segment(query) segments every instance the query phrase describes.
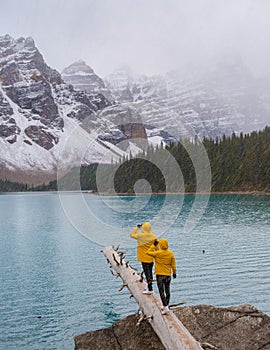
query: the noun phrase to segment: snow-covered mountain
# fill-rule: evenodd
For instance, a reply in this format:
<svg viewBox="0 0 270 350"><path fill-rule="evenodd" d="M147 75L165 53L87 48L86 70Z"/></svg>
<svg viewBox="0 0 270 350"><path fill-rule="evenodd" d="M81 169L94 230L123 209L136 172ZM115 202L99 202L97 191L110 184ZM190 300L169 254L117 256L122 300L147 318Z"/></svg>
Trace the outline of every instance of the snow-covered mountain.
<svg viewBox="0 0 270 350"><path fill-rule="evenodd" d="M127 145L125 152L116 146L104 144L98 137L99 132L103 133L115 126L98 115L100 111L112 104L100 91L88 93L81 90L77 90L71 85L64 82L60 74L46 64L42 56L36 47L32 38L24 38L14 39L8 35L0 37L0 161L1 177L33 183L55 178L58 168L68 168L82 163L87 164L97 162L109 162L129 153L132 147L138 152L135 145ZM26 174L23 178L22 173Z"/></svg>
<svg viewBox="0 0 270 350"><path fill-rule="evenodd" d="M168 131L177 138L197 135L199 138L208 137L220 137L224 134L229 135L233 133L246 132L262 128L270 122L270 78L267 82L254 79L241 60L234 59L224 63L216 64L205 70L193 70L191 74L176 72L171 72L163 76L154 76L150 77L144 76L134 77L129 70L121 69L110 75L104 79L114 98L119 103L129 101L141 106L141 115L145 124L149 124Z"/></svg>
<svg viewBox="0 0 270 350"><path fill-rule="evenodd" d="M215 138L234 133L247 132L262 128L270 122L270 84L263 81L256 80L238 57L233 57L211 65L207 68L197 67L193 69L191 73L174 71L162 76L135 76L128 67L122 67L103 79L92 74L88 74L88 83L84 85L79 83L78 75L82 70L92 72L94 71L83 62L71 65L72 69L69 76L69 80L79 84L77 86L86 91L90 87L95 86L96 91L100 88L106 90L113 105L100 112L107 119L120 123L118 115L124 115L118 111L124 106L129 106L129 114L133 123L141 123L145 126L150 126L150 130L155 130L147 133L149 143L156 143L157 138L151 140L152 134L159 135L159 140L167 143L168 139L162 137L168 132L170 140L176 140L187 137L208 137ZM106 135L114 144L118 138L113 141L113 134ZM98 88L96 81L102 82Z"/></svg>
<svg viewBox="0 0 270 350"><path fill-rule="evenodd" d="M14 39L8 35L0 37L0 178L4 178L31 183L38 183L55 178L58 169L68 169L78 164L109 163L131 153L136 154L150 144L177 142L182 137L220 137L224 134L244 132L262 128L270 122L270 79L255 80L240 60L234 60L224 65L213 66L207 70L193 70L193 76L177 72L171 72L163 76L144 76L135 77L127 68L118 70L104 79L100 77L83 61L78 61L63 70L62 75L47 65L32 38L24 38Z"/></svg>
<svg viewBox="0 0 270 350"><path fill-rule="evenodd" d="M145 149L149 143L156 145L162 143L177 142L176 138L172 138L165 130L149 125L145 125L141 115L141 108L137 103L133 103L133 95L124 96L122 92L119 100L117 96L112 97L109 86L114 91L124 86L124 91L128 89L130 78L126 75L132 73L126 68L123 70L118 70L110 76L110 82L108 87L100 77L94 73L93 69L80 59L66 68L62 72L62 77L66 83L72 84L75 90L82 91L89 93L102 93L111 102L111 106L102 110L99 114L100 119L104 119L109 123L110 127L105 130L99 130L100 134L98 137L98 142L109 142L109 144L118 145L121 149L125 150L130 146L128 140L133 140L138 147ZM115 80L115 85L111 86ZM123 80L120 79L122 75Z"/></svg>
<svg viewBox="0 0 270 350"><path fill-rule="evenodd" d="M109 90L105 85L104 81L96 74L93 69L89 66L83 60L79 60L64 69L61 74L64 81L68 84L73 85L74 89L84 91L91 94L98 94L100 93L106 97L107 99L112 100L111 94Z"/></svg>

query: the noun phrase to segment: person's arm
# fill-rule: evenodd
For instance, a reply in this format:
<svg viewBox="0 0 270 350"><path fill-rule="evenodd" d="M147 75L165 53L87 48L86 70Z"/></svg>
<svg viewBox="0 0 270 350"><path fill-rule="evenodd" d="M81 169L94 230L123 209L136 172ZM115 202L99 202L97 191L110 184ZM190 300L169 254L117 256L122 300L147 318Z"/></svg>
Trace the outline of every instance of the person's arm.
<svg viewBox="0 0 270 350"><path fill-rule="evenodd" d="M173 273L173 277L176 278L176 262L174 254L172 252L171 266Z"/></svg>
<svg viewBox="0 0 270 350"><path fill-rule="evenodd" d="M158 245L158 241L156 240L155 239L154 244L151 245L151 246L146 253L148 255L153 256L151 257L156 257L157 253L158 249L159 251Z"/></svg>
<svg viewBox="0 0 270 350"><path fill-rule="evenodd" d="M142 225L140 224L138 224L132 231L130 234L130 237L136 239L138 238L138 234L137 233L139 229L140 229Z"/></svg>
<svg viewBox="0 0 270 350"><path fill-rule="evenodd" d="M130 235L131 238L137 239L137 234L136 236L138 229L139 231L139 227L136 226L131 232Z"/></svg>

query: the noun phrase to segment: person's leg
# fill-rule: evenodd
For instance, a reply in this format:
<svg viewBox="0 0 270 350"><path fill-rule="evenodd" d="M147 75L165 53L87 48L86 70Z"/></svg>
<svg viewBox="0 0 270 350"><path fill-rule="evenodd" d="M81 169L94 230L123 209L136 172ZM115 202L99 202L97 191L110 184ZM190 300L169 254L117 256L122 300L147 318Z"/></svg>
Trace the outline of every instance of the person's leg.
<svg viewBox="0 0 270 350"><path fill-rule="evenodd" d="M142 263L143 270L147 281L148 286L148 290L151 291L153 291L152 283L153 277L152 271L153 269L153 263Z"/></svg>
<svg viewBox="0 0 270 350"><path fill-rule="evenodd" d="M166 298L164 292L164 281L163 283L164 276L162 275L156 275L157 283L158 288L161 300L164 307L167 306L166 302Z"/></svg>
<svg viewBox="0 0 270 350"><path fill-rule="evenodd" d="M165 276L164 280L164 284L166 299L166 306L170 305L169 304L170 298L170 288L171 276Z"/></svg>

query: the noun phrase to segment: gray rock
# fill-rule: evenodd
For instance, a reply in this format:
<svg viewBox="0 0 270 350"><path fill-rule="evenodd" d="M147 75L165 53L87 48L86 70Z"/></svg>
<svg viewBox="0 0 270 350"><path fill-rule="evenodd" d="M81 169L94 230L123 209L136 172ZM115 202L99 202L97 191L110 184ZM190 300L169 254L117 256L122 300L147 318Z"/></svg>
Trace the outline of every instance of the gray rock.
<svg viewBox="0 0 270 350"><path fill-rule="evenodd" d="M25 129L25 133L28 137L39 145L47 150L51 149L54 145L58 143L58 138L52 135L52 134L42 127L33 125ZM28 142L29 146L31 143Z"/></svg>
<svg viewBox="0 0 270 350"><path fill-rule="evenodd" d="M160 341L148 322L142 322L139 327L136 326L137 320L137 315L131 315L117 322L108 328L86 333L75 337L75 349L80 350L130 350L165 350Z"/></svg>
<svg viewBox="0 0 270 350"><path fill-rule="evenodd" d="M202 345L204 349L209 350L213 349L224 350L270 350L270 317L250 305L242 305L226 308L222 308L206 305L199 305L179 308L174 311L176 315L190 332ZM147 321L142 322L140 326L136 326L138 315L131 315L113 324L108 328L94 331L79 335L74 338L76 350L109 350L113 349L118 350L147 350L151 349L160 350L164 350L163 346Z"/></svg>

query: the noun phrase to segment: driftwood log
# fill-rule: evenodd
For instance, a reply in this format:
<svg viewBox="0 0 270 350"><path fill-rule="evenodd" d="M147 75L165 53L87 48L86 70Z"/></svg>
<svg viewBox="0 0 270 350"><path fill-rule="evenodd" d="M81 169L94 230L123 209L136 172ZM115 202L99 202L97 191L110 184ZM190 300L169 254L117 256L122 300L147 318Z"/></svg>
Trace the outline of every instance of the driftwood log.
<svg viewBox="0 0 270 350"><path fill-rule="evenodd" d="M145 284L142 279L137 273L123 258L123 254L118 252L118 250L110 246L102 249L102 251L111 267L116 271L117 275L121 277L123 284L120 288L121 291L125 287L127 287L134 298L139 305L142 313L140 318L137 323L138 325L144 320L148 320L148 321L164 346L168 350L203 350L199 343L192 336L177 317L176 317L172 311L165 315L161 315L161 308L162 304L159 296L155 294L147 295L142 293L145 287Z"/></svg>

